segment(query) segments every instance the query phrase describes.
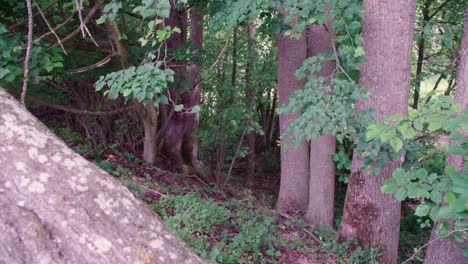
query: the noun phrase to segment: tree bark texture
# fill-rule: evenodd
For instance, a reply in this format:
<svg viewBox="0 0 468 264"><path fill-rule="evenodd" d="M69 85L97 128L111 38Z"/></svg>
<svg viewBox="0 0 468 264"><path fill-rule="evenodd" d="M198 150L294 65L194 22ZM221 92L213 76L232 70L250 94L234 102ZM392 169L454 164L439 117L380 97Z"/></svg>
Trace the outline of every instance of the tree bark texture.
<svg viewBox="0 0 468 264"><path fill-rule="evenodd" d="M304 218L309 224L316 227L327 225L333 226L334 220L334 204L335 182L335 165L332 156L336 149L336 138L331 134L320 137L316 140L312 139L310 143L310 169L309 200L308 207ZM335 35L330 21L324 26L311 26L309 29L309 38L307 50L308 57L314 56L332 49L332 42ZM330 79L335 69L335 65L330 61L315 75Z"/></svg>
<svg viewBox="0 0 468 264"><path fill-rule="evenodd" d="M453 240L439 239L429 245L427 251L424 262L426 264L452 263L457 264L467 263L468 258L464 257L464 245ZM457 84L455 97L455 101L461 105L463 110L464 111L468 110L468 11L467 9L465 20L463 44L462 44L457 79ZM452 166L460 172L463 170L464 165L464 157L460 155L448 155L446 162L448 166ZM434 229L431 236L431 240L436 239L438 236L435 231L438 225L434 225ZM451 142L448 144L456 144L455 142ZM463 131L466 137L467 132Z"/></svg>
<svg viewBox="0 0 468 264"><path fill-rule="evenodd" d="M2 168L0 172L0 263L204 263L174 233L165 226L160 218L140 201L125 187L105 172L75 153L16 101L11 95L0 89L0 161Z"/></svg>
<svg viewBox="0 0 468 264"><path fill-rule="evenodd" d="M281 140L282 147L286 143L290 145L288 151L281 151L281 179L279 196L276 207L287 210L303 210L307 208L309 191L309 146L308 142L304 140L296 147L291 145L291 143ZM279 107L289 102L289 96L296 90L304 88L305 80L296 80L295 72L302 66L307 54L307 43L305 34L299 39L281 35L278 36L278 81ZM287 132L289 127L299 114L280 114L279 119L281 135Z"/></svg>
<svg viewBox="0 0 468 264"><path fill-rule="evenodd" d="M368 89L370 96L368 100L358 102L356 108L357 114L366 109L375 108L377 116L377 121L380 122L394 114L407 114L408 108L407 106L411 79L411 55L413 39L413 30L416 4L415 0L384 1L378 0L364 0L364 20L363 27L364 47L368 62L361 68L360 86ZM392 195L382 194L380 190L383 181L391 176L393 170L399 166L401 162L389 162L384 170L378 176L370 175L360 168L362 164L362 158L354 151L351 171L345 203L344 216L340 232L343 237L357 237L362 243L374 248L378 247L383 255L377 259L382 263L391 264L397 262L401 208L401 204L393 199Z"/></svg>
<svg viewBox="0 0 468 264"><path fill-rule="evenodd" d="M200 105L201 93L201 85L202 77L200 73L201 61L201 53L203 42L203 8L201 5L197 5L191 8L191 28L190 37L191 43L195 46L195 50L192 53L192 58L196 61L190 63L189 67L190 79L192 89L190 92L190 100L189 107L192 107L196 105ZM186 127L184 142L186 158L193 168L198 168L198 142L197 137L193 136L193 132L197 131L199 127L200 113L190 114Z"/></svg>
<svg viewBox="0 0 468 264"><path fill-rule="evenodd" d="M248 147L249 151L247 157L247 168L246 173L245 184L252 187L255 171L255 166L256 150L255 146L256 142L256 134L253 126L254 122L255 104L255 86L252 81L253 74L254 74L256 54L255 47L255 27L250 23L247 27L248 47L248 56L246 68L246 88L247 112L251 115L248 120L247 124L251 130L247 136Z"/></svg>

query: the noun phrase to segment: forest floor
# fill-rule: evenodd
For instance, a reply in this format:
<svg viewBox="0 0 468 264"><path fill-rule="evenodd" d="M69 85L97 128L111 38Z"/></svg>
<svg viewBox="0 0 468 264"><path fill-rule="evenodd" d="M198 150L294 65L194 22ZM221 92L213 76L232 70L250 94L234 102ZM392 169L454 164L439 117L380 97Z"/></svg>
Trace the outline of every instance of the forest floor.
<svg viewBox="0 0 468 264"><path fill-rule="evenodd" d="M233 168L233 176L225 190L221 191L213 185L209 185L194 175L184 175L175 172L170 161L162 156L158 156L157 167L145 163L134 153L122 152L117 146L95 146L81 134L67 127L54 115L41 115L40 118L60 137L72 148L122 182L140 199L146 202L179 236L183 240L204 258L221 263L373 263L378 254L378 250L367 247L360 247L355 239L344 241L340 239L337 232L332 227L325 227L319 230L311 230L300 218L301 212L278 212L273 209L279 187L279 167L276 160L267 153L258 157L257 172L253 187L249 188L242 186L245 162L241 161ZM400 246L401 261L412 255L413 248L422 245L429 236L429 232L420 228L410 206L404 204ZM336 215L340 215L345 193L345 185L337 185ZM412 263L422 263L422 255Z"/></svg>

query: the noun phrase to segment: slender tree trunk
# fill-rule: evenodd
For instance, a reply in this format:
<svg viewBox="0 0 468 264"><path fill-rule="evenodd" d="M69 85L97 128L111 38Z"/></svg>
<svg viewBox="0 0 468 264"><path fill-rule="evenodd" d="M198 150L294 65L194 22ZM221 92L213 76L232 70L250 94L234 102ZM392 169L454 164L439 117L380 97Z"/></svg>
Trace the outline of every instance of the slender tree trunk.
<svg viewBox="0 0 468 264"><path fill-rule="evenodd" d="M143 151L143 160L150 164L155 164L156 160L157 153L157 149L158 141L157 143L158 125L158 113L156 108L150 103L144 105L139 102L136 106L136 110L138 114L142 120L144 128Z"/></svg>
<svg viewBox="0 0 468 264"><path fill-rule="evenodd" d="M247 157L247 168L245 182L246 185L251 186L253 185L253 180L255 172L255 140L256 134L253 128L255 108L255 87L252 82L252 75L254 72L256 52L255 49L255 27L251 24L247 26L248 42L248 56L246 68L246 89L247 111L250 116L247 122L249 127L250 131L247 136L248 147L249 151Z"/></svg>
<svg viewBox="0 0 468 264"><path fill-rule="evenodd" d="M412 108L417 109L419 104L420 92L421 85L422 81L422 71L424 59L425 50L424 29L427 23L429 22L430 18L429 13L429 9L431 1L426 1L423 7L422 13L423 17L422 19L421 28L420 38L418 44L418 56L417 60L416 79L415 89L414 91Z"/></svg>
<svg viewBox="0 0 468 264"><path fill-rule="evenodd" d="M175 164L178 170L183 173L190 173L191 165L187 166L189 163L184 152L185 147L184 142L188 122L190 118L187 115L180 112L174 112L167 121L167 130L165 130L163 151ZM175 52L187 42L187 10L176 6L176 1L171 1L171 9L170 16L166 21L166 25L179 28L181 32L179 33L174 32L166 42L168 51ZM189 107L190 101L190 96L191 88L187 81L187 71L185 62L181 61L168 62L169 67L175 66L172 68L176 73L175 82L170 91L171 96L177 104L183 104L185 108Z"/></svg>
<svg viewBox="0 0 468 264"><path fill-rule="evenodd" d="M156 108L150 103L146 105L141 103L135 102L137 112L143 124L144 128L143 153L143 160L148 163L153 164L155 163L157 154L157 136L158 128L157 123L158 113ZM129 53L122 40L120 31L116 23L112 20L106 20L105 25L111 40L117 49L120 63L123 68L129 68L131 65L129 61ZM105 4L103 0L96 0L96 4L100 6L100 9L104 8Z"/></svg>
<svg viewBox="0 0 468 264"><path fill-rule="evenodd" d="M200 4L191 8L191 29L190 36L191 42L196 48L192 53L192 58L195 62L190 63L189 69L190 73L190 78L192 89L190 92L190 108L196 105L200 105L201 85L202 78L200 73L201 61L201 53L203 42L203 8ZM188 161L195 170L198 166L198 140L193 134L199 127L200 114L198 113L191 114L187 123L184 146L185 145L184 151Z"/></svg>
<svg viewBox="0 0 468 264"><path fill-rule="evenodd" d="M310 169L309 200L308 207L304 218L309 224L316 227L324 225L328 225L333 226L334 216L335 171L335 165L331 155L335 152L336 146L336 138L332 135L325 135L316 140L312 139L310 143ZM315 56L332 48L332 42L335 35L331 26L331 22L328 22L326 26L311 26L309 30L308 57ZM321 76L325 78L330 78L334 71L335 67L333 63L329 61L324 66L321 71L317 73L317 76Z"/></svg>
<svg viewBox="0 0 468 264"><path fill-rule="evenodd" d="M434 264L445 263L458 264L467 263L468 258L464 257L464 247L463 243L458 243L453 240L449 240L439 239L428 246L428 248L424 263L427 264ZM467 10L464 31L464 37L461 49L459 69L458 70L457 83L455 99L456 102L462 105L463 112L464 111L468 110L468 8ZM452 166L460 172L462 172L464 165L464 157L460 155L448 155L446 162L448 166ZM436 239L438 236L435 231L437 225L435 225L434 229L432 233L431 239ZM454 142L450 142L450 144L457 144ZM468 134L465 130L465 136Z"/></svg>
<svg viewBox="0 0 468 264"><path fill-rule="evenodd" d="M360 86L367 88L370 93L369 100L358 102L356 108L357 115L364 110L372 108L376 110L377 120L380 122L394 114L407 114L408 109L407 105L411 78L411 57L416 0L383 1L379 0L365 0L363 5L365 14L363 26L364 47L368 62L361 68ZM362 159L355 151L353 155L352 172L349 181L345 204L343 221L340 232L343 237L356 237L361 243L366 244L373 248L379 248L382 254L378 259L380 263L392 264L397 263L401 204L393 199L392 195L382 194L380 190L383 181L391 176L393 170L399 166L401 162L389 162L384 170L378 176L370 175L361 169Z"/></svg>
<svg viewBox="0 0 468 264"><path fill-rule="evenodd" d="M309 147L308 142L303 141L296 147L292 146L290 142L281 141L283 147L285 143L289 144L289 149L286 151L281 151L281 180L279 196L276 207L280 209L291 210L302 210L307 209L309 192ZM295 78L295 71L300 68L306 58L307 50L307 43L305 33L301 38L297 39L281 35L278 36L278 82L279 104L280 108L284 104L288 103L289 97L295 90L304 88L304 80L299 81ZM286 133L289 127L299 114L280 114L279 118L280 128L280 134Z"/></svg>

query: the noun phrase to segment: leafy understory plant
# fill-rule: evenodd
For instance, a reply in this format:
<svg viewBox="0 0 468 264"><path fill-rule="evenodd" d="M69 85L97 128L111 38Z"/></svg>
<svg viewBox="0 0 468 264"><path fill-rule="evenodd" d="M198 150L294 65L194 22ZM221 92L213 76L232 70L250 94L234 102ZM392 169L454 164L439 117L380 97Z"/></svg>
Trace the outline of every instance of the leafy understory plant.
<svg viewBox="0 0 468 264"><path fill-rule="evenodd" d="M398 201L402 201L406 199L418 199L420 203L414 213L420 217L429 217L422 225L423 227L430 224L430 220L441 223L438 231L441 236L447 234L452 230L464 230L468 227L466 219L468 212L468 182L466 165L460 172L452 166L444 166L443 172L430 171L427 167L423 166L423 162L430 157L431 153L423 155L419 154L424 151L427 144L434 144L443 135L448 135L451 142L448 148L448 154L462 156L466 163L468 155L468 143L466 133L468 129L468 110L460 114L461 106L454 103L449 97L441 96L423 107L418 111L411 109L408 116L396 115L389 118L382 123L369 126L366 135L367 148L360 151L365 155L365 165L374 173L378 173L384 168L387 161L405 158L401 168L396 169L393 173L391 178L385 181L381 189L383 193L393 194ZM457 239L467 239L467 232L457 232Z"/></svg>

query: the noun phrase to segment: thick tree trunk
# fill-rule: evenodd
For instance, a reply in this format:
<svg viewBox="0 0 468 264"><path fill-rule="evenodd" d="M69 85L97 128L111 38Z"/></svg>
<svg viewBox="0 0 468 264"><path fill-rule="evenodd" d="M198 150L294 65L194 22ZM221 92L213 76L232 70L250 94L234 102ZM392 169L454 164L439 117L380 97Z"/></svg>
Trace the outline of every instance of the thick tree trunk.
<svg viewBox="0 0 468 264"><path fill-rule="evenodd" d="M307 209L309 192L309 144L304 140L296 147L292 146L290 142L286 142L282 141L282 146L286 143L290 145L288 151L281 151L281 180L279 196L276 207L280 209L291 210L302 210ZM278 82L279 104L280 108L284 104L288 103L289 97L295 90L304 88L304 80L298 81L295 76L295 71L300 68L306 58L307 48L307 43L305 33L300 39L279 35L278 38ZM287 132L290 125L297 118L298 114L280 114L279 121L280 133L283 134Z"/></svg>
<svg viewBox="0 0 468 264"><path fill-rule="evenodd" d="M3 167L0 171L0 263L203 263L171 230L165 226L160 218L140 201L125 187L106 173L71 150L6 92L0 88L0 163Z"/></svg>
<svg viewBox="0 0 468 264"><path fill-rule="evenodd" d="M248 56L246 68L246 89L247 111L250 116L247 122L249 127L250 131L247 136L248 147L249 151L247 157L247 167L245 181L246 186L252 186L255 172L255 165L256 151L255 146L256 138L256 134L253 128L255 108L255 86L252 82L252 75L254 74L255 60L256 51L255 50L255 27L251 24L247 26L248 44Z"/></svg>
<svg viewBox="0 0 468 264"><path fill-rule="evenodd" d="M335 152L336 146L336 138L331 135L325 135L316 140L312 139L310 145L310 171L309 200L308 207L304 219L311 225L317 227L325 225L333 226L334 218L334 204L335 182L335 165L331 155ZM332 48L332 42L335 35L331 26L331 21L325 26L311 26L309 30L308 57L315 56ZM317 75L329 79L335 70L335 66L331 61L326 63Z"/></svg>
<svg viewBox="0 0 468 264"><path fill-rule="evenodd" d="M467 263L468 258L464 257L464 247L463 243L458 243L452 240L439 239L429 245L428 248L424 263L429 264L449 263L458 264ZM464 37L461 49L460 60L457 79L457 83L455 101L461 105L463 110L464 111L468 110L468 8L467 10L464 31ZM464 165L464 157L460 155L449 155L447 158L447 166L454 166L460 173L463 169ZM438 236L433 229L431 239L437 239ZM450 142L450 144L455 144L455 142ZM434 229L438 226L435 225Z"/></svg>
<svg viewBox="0 0 468 264"><path fill-rule="evenodd" d="M411 78L411 55L413 39L413 29L416 4L415 0L384 1L378 0L364 0L364 7L365 16L363 26L364 47L368 62L361 68L360 86L367 88L370 93L369 100L358 102L356 108L357 114L366 109L374 108L379 122L395 114L407 114L408 109L407 105ZM345 204L343 222L341 228L341 235L345 237L357 237L359 241L373 248L378 247L382 254L378 262L388 264L397 263L401 204L393 199L391 195L382 194L380 188L384 180L390 177L394 169L399 166L399 162L388 163L385 169L378 176L370 175L360 169L362 164L362 157L353 152L352 171L349 181Z"/></svg>

